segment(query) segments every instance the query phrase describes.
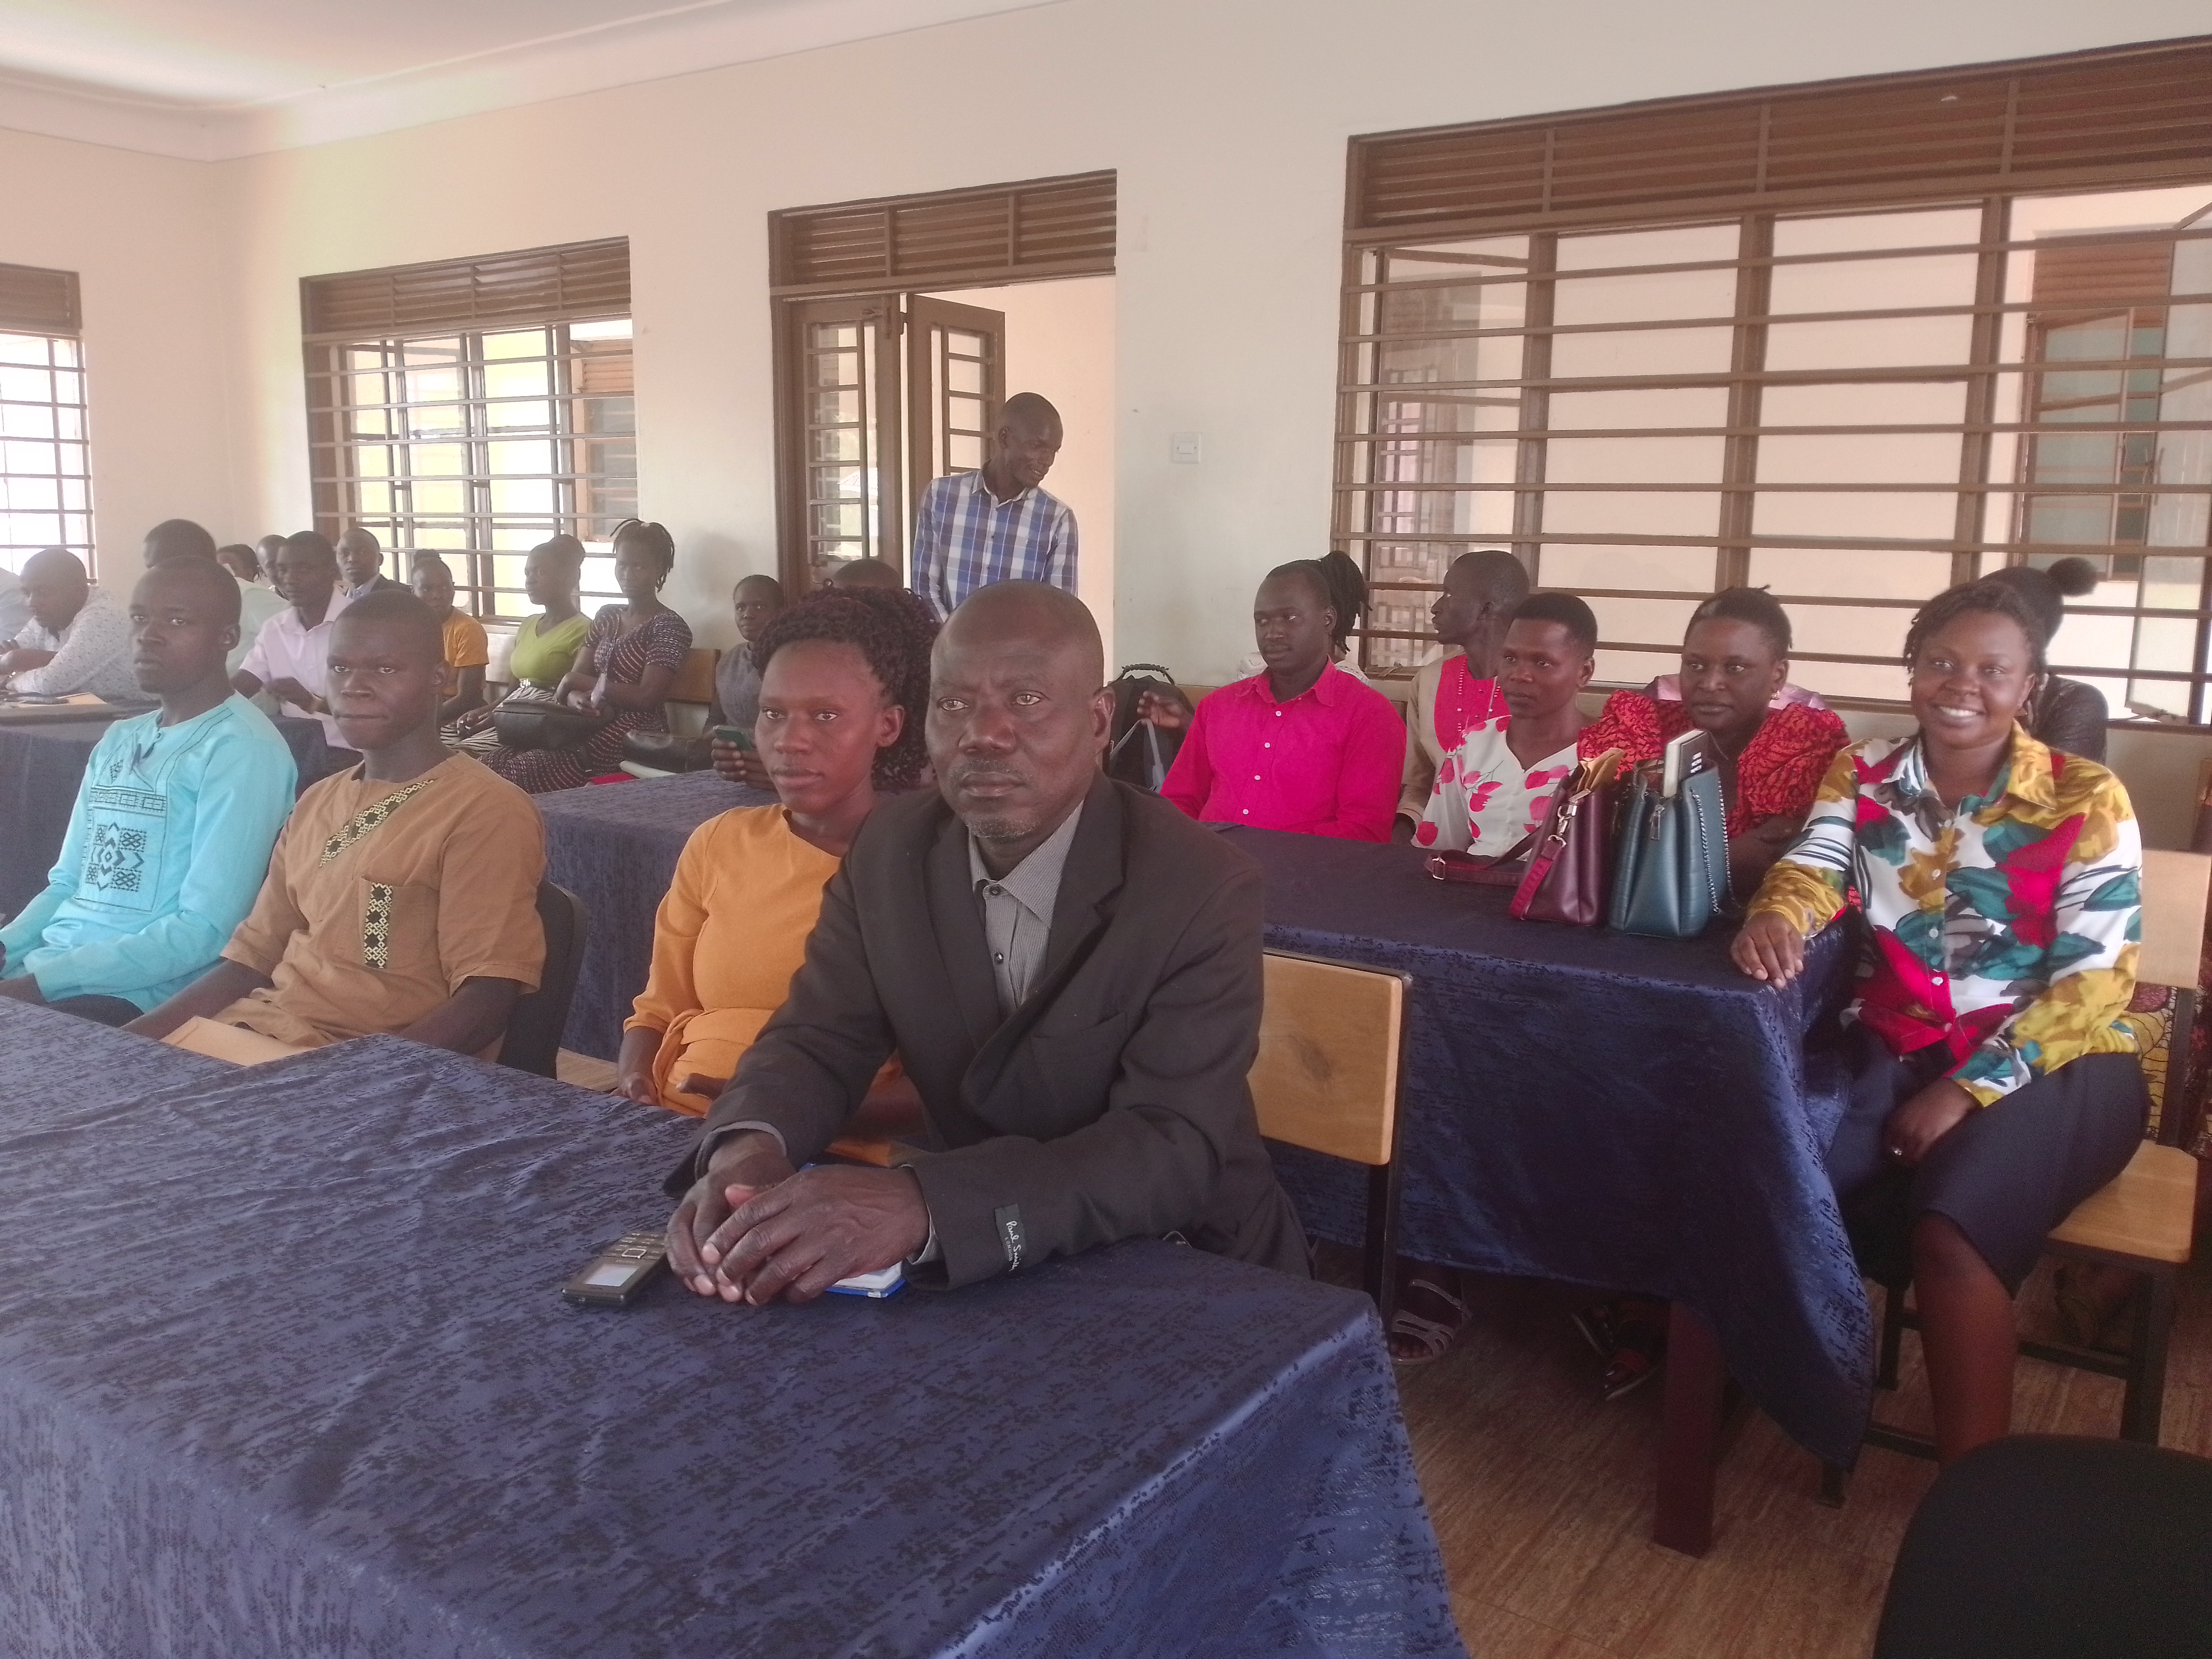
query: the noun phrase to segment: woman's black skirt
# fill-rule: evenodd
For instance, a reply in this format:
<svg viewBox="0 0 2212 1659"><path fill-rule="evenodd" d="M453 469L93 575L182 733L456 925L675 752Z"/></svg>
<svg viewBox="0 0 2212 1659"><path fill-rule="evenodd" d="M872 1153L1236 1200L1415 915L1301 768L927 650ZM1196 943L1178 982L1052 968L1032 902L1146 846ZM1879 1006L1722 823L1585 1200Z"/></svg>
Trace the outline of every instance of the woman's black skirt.
<svg viewBox="0 0 2212 1659"><path fill-rule="evenodd" d="M1863 1272L1885 1285L1901 1285L1911 1279L1910 1233L1922 1213L1940 1212L1956 1224L2010 1291L2016 1292L2042 1254L2046 1236L2082 1201L2117 1177L2132 1158L2148 1121L2149 1099L2138 1059L2124 1053L2083 1055L1985 1107L1975 1109L1938 1143L1918 1168L1903 1168L1885 1156L1884 1125L1893 1110L1948 1067L1943 1049L1900 1060L1869 1030L1855 1024L1844 1035L1850 1096L1826 1162Z"/></svg>

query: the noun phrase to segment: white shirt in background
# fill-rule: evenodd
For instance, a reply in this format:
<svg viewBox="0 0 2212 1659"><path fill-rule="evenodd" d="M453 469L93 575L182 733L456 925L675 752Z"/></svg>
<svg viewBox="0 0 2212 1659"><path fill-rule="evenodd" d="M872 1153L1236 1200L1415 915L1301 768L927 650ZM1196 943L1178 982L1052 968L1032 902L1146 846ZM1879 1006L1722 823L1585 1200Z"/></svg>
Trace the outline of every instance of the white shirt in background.
<svg viewBox="0 0 2212 1659"><path fill-rule="evenodd" d="M348 603L347 596L335 588L323 620L313 629L304 628L295 608L288 604L261 624L253 644L240 664L240 671L252 675L265 687L290 678L319 698L326 698L328 652L333 624ZM317 719L324 728L326 742L334 748L348 748L333 719L286 702L279 705L283 714Z"/></svg>

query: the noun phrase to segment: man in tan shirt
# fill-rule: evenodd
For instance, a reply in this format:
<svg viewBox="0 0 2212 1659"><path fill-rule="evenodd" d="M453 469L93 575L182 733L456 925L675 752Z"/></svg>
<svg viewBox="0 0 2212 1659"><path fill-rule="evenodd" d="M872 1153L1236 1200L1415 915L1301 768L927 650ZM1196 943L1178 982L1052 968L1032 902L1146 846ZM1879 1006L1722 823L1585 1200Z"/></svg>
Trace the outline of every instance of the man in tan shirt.
<svg viewBox="0 0 2212 1659"><path fill-rule="evenodd" d="M1498 549L1462 554L1448 568L1442 592L1431 607L1432 625L1446 653L1419 668L1405 710L1408 728L1401 790L1392 834L1397 842L1409 842L1422 818L1443 758L1456 750L1468 731L1486 721L1505 719L1508 712L1496 684L1499 653L1512 612L1530 591L1525 568L1510 553Z"/></svg>
<svg viewBox="0 0 2212 1659"><path fill-rule="evenodd" d="M538 984L544 945L534 899L545 867L543 825L530 797L469 757L448 752L439 740L438 716L446 670L441 628L428 608L410 593L383 590L357 601L339 617L329 647L329 703L348 744L362 753L362 764L317 783L303 795L277 842L260 896L212 970L127 1028L162 1037L196 1015L240 1026L294 1046L313 1047L377 1032L462 1052L495 1056L515 999Z"/></svg>

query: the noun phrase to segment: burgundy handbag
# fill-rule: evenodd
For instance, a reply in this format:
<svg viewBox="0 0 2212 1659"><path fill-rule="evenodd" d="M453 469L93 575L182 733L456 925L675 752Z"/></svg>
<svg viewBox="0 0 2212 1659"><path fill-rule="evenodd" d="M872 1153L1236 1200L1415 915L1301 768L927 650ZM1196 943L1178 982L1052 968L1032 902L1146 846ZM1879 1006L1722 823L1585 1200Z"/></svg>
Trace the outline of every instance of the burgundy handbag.
<svg viewBox="0 0 2212 1659"><path fill-rule="evenodd" d="M1508 908L1516 918L1550 921L1580 926L1597 926L1607 918L1607 884L1613 866L1613 833L1616 804L1613 776L1626 753L1617 748L1579 763L1573 775L1555 796L1526 871Z"/></svg>

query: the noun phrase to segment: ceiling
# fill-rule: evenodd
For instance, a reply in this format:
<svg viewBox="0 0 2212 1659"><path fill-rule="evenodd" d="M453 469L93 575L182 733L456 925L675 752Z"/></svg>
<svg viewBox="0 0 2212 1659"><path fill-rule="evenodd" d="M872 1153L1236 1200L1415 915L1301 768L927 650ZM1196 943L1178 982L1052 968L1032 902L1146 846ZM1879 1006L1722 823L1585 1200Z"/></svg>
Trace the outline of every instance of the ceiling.
<svg viewBox="0 0 2212 1659"><path fill-rule="evenodd" d="M0 0L0 125L204 160L322 142L1024 8L1054 0Z"/></svg>

